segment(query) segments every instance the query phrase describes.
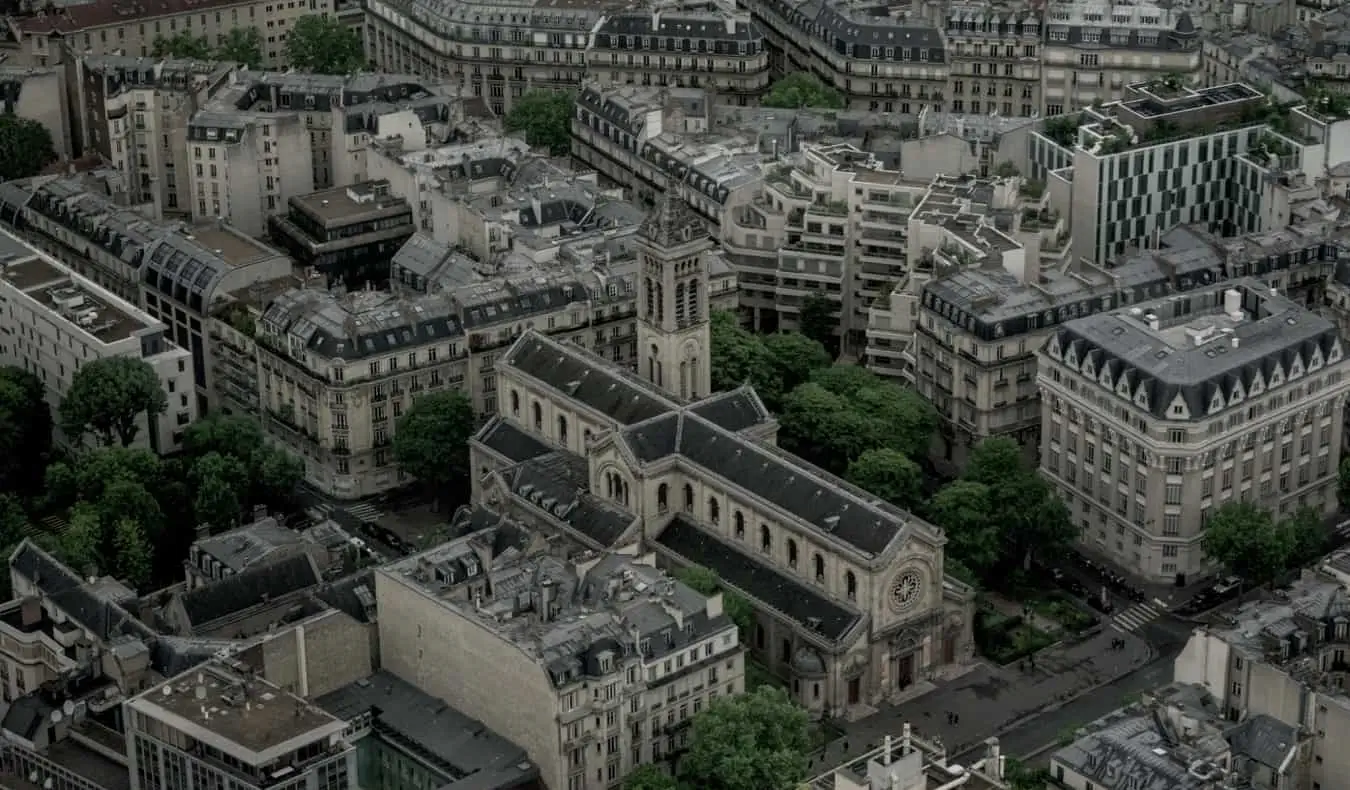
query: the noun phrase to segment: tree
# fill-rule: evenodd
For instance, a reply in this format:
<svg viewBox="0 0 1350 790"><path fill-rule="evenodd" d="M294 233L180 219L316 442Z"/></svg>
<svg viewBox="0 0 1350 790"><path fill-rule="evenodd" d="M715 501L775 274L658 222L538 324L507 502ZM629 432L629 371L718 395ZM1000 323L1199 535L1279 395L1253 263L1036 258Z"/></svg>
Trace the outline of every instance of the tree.
<svg viewBox="0 0 1350 790"><path fill-rule="evenodd" d="M779 419L785 445L827 470L839 473L845 471L849 462L866 451L882 444L884 436L876 432L878 425L870 417L854 410L848 400L814 383L808 383L794 389L783 401Z"/></svg>
<svg viewBox="0 0 1350 790"><path fill-rule="evenodd" d="M319 74L344 75L359 71L367 62L363 52L361 40L357 32L336 18L316 14L301 16L294 24L286 39L286 56L291 67L303 71Z"/></svg>
<svg viewBox="0 0 1350 790"><path fill-rule="evenodd" d="M700 594L707 596L721 593L723 598L723 611L737 626L743 638L748 637L754 624L755 617L753 608L749 602L734 591L726 589L721 580L713 571L702 566L692 565L676 570L673 574L676 579Z"/></svg>
<svg viewBox="0 0 1350 790"><path fill-rule="evenodd" d="M882 432L880 438L886 446L904 453L912 458L923 458L938 426L938 415L931 403L909 387L897 386L884 381L869 373L872 377L873 385L855 393L851 406L854 411L871 417Z"/></svg>
<svg viewBox="0 0 1350 790"><path fill-rule="evenodd" d="M833 350L837 348L838 342L835 331L839 329L838 306L832 300L820 293L813 293L804 300L800 312L799 323L801 334L821 344L824 348Z"/></svg>
<svg viewBox="0 0 1350 790"><path fill-rule="evenodd" d="M274 509L288 505L304 473L303 461L282 449L269 444L258 422L241 416L214 414L195 422L185 431L183 440L184 454L192 463L212 453L239 461L246 468L248 484L237 496L243 506L264 505Z"/></svg>
<svg viewBox="0 0 1350 790"><path fill-rule="evenodd" d="M73 441L92 431L106 447L120 440L122 447L130 446L139 431L138 421L143 415L152 420L167 409L167 397L153 368L139 358L116 356L98 359L85 364L74 374L71 385L60 407L63 428Z"/></svg>
<svg viewBox="0 0 1350 790"><path fill-rule="evenodd" d="M649 764L644 764L639 766L625 777L622 790L678 790L679 786L675 779L655 765Z"/></svg>
<svg viewBox="0 0 1350 790"><path fill-rule="evenodd" d="M304 464L301 459L276 446L265 446L253 455L250 471L253 491L249 505L264 505L274 510L288 506L304 475Z"/></svg>
<svg viewBox="0 0 1350 790"><path fill-rule="evenodd" d="M774 83L761 99L761 106L792 109L807 108L834 109L844 109L846 105L843 95L823 83L815 76L807 72L798 71L788 75Z"/></svg>
<svg viewBox="0 0 1350 790"><path fill-rule="evenodd" d="M37 376L20 368L8 366L0 368L0 490L25 494L36 494L41 490L46 464L51 448L53 422L50 409L45 399L45 388Z"/></svg>
<svg viewBox="0 0 1350 790"><path fill-rule="evenodd" d="M989 492L991 522L999 527L1004 561L1010 564L1019 563L1026 567L1035 553L1048 554L1068 546L1078 534L1066 508L1039 473L1024 464L1021 447L1013 440L1005 437L996 437L983 440L973 448L961 480L985 485Z"/></svg>
<svg viewBox="0 0 1350 790"><path fill-rule="evenodd" d="M1219 507L1208 520L1202 540L1205 553L1222 564L1228 571L1256 584L1262 584L1277 578L1284 570L1291 552L1286 531L1275 528L1270 513L1247 502L1231 501Z"/></svg>
<svg viewBox="0 0 1350 790"><path fill-rule="evenodd" d="M922 469L902 452L889 448L879 448L865 451L850 463L845 477L848 481L899 507L912 509L922 498Z"/></svg>
<svg viewBox="0 0 1350 790"><path fill-rule="evenodd" d="M98 558L102 555L103 532L100 517L95 507L87 503L80 503L69 513L67 528L57 537L57 553L62 562L80 575L91 574L97 569Z"/></svg>
<svg viewBox="0 0 1350 790"><path fill-rule="evenodd" d="M22 540L27 530L29 519L21 501L15 496L8 494L0 494L0 546L7 550Z"/></svg>
<svg viewBox="0 0 1350 790"><path fill-rule="evenodd" d="M1286 561L1286 570L1296 567L1319 557L1325 553L1328 536L1321 514L1315 509L1308 506L1298 509L1292 516L1280 522L1278 528L1283 534L1288 554Z"/></svg>
<svg viewBox="0 0 1350 790"><path fill-rule="evenodd" d="M982 483L965 480L958 480L940 489L928 502L926 513L930 521L945 530L948 539L947 558L954 558L977 575L982 575L997 563L1001 555L999 528L992 518L993 506L990 489Z"/></svg>
<svg viewBox="0 0 1350 790"><path fill-rule="evenodd" d="M694 718L689 750L679 762L679 778L684 784L704 790L775 790L792 787L805 778L811 749L809 717L805 709L795 705L783 689L763 685L753 692L733 697L722 697L712 702L707 710Z"/></svg>
<svg viewBox="0 0 1350 790"><path fill-rule="evenodd" d="M195 36L189 31L184 31L169 37L158 36L154 40L151 51L152 57L161 58L174 58L200 60L206 60L212 58L212 52L207 38L203 36Z"/></svg>
<svg viewBox="0 0 1350 790"><path fill-rule="evenodd" d="M253 27L243 27L241 28L232 28L224 37L217 48L215 54L216 59L243 64L250 69L257 69L261 67L263 58L262 51L262 36L258 29Z"/></svg>
<svg viewBox="0 0 1350 790"><path fill-rule="evenodd" d="M37 121L6 113L0 115L0 180L6 181L27 178L38 174L48 165L56 160L57 156L51 133L47 128Z"/></svg>
<svg viewBox="0 0 1350 790"><path fill-rule="evenodd" d="M140 588L150 579L151 571L152 546L147 539L144 531L138 523L130 519L121 519L115 525L113 540L116 576L134 587Z"/></svg>
<svg viewBox="0 0 1350 790"><path fill-rule="evenodd" d="M710 317L710 370L713 390L725 391L750 383L769 378L770 362L763 343L759 337L740 326L734 313L727 311L713 311Z"/></svg>
<svg viewBox="0 0 1350 790"><path fill-rule="evenodd" d="M438 500L441 490L468 471L468 443L475 430L475 417L472 404L460 390L446 390L418 397L406 413L398 420L393 440L394 457L401 468L431 488L434 495Z"/></svg>
<svg viewBox="0 0 1350 790"><path fill-rule="evenodd" d="M801 333L780 332L763 337L761 341L765 357L766 368L758 371L764 379L750 378L763 398L768 390L776 402L783 394L808 381L813 371L831 366L832 358L826 346L819 341Z"/></svg>
<svg viewBox="0 0 1350 790"><path fill-rule="evenodd" d="M85 451L74 460L75 498L94 503L104 497L106 489L118 480L127 480L136 483L149 490L155 490L162 478L162 465L160 459L152 452L143 448L101 447Z"/></svg>
<svg viewBox="0 0 1350 790"><path fill-rule="evenodd" d="M198 524L209 524L215 531L228 530L238 523L244 504L239 494L247 491L249 476L247 467L239 459L213 452L197 460L193 465L190 473L197 492L194 502L194 511Z"/></svg>
<svg viewBox="0 0 1350 790"><path fill-rule="evenodd" d="M149 489L140 483L129 479L118 479L107 486L103 497L94 503L101 521L105 543L114 533L117 524L125 519L133 521L152 539L158 538L164 526L164 520L161 507Z"/></svg>
<svg viewBox="0 0 1350 790"><path fill-rule="evenodd" d="M537 89L526 93L515 101L503 120L504 129L509 132L523 132L527 144L533 147L546 147L555 156L567 155L570 151L570 129L575 97L569 93Z"/></svg>

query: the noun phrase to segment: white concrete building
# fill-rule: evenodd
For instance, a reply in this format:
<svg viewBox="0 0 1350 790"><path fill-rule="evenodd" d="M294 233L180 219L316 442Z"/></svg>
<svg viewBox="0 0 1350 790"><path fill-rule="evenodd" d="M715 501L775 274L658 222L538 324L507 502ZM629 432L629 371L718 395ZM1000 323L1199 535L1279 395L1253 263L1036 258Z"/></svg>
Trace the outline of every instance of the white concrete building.
<svg viewBox="0 0 1350 790"><path fill-rule="evenodd" d="M180 449L183 430L197 417L197 403L192 396L194 376L192 354L173 344L167 325L6 232L0 233L0 291L7 308L0 320L4 335L0 340L0 361L36 373L44 385L54 414L81 365L97 359L125 356L143 360L155 371L164 388L168 408L152 422L142 416L134 445L165 454Z"/></svg>

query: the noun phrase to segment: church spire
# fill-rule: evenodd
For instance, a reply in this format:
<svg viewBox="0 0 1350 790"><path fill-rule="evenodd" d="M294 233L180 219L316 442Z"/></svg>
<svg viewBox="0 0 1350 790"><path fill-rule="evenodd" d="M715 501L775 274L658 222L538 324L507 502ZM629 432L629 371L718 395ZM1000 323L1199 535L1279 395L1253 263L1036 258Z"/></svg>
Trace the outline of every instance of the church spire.
<svg viewBox="0 0 1350 790"><path fill-rule="evenodd" d="M708 236L706 224L693 210L685 200L672 189L666 189L657 200L655 210L645 218L638 230L638 237L656 248L668 249L700 240Z"/></svg>

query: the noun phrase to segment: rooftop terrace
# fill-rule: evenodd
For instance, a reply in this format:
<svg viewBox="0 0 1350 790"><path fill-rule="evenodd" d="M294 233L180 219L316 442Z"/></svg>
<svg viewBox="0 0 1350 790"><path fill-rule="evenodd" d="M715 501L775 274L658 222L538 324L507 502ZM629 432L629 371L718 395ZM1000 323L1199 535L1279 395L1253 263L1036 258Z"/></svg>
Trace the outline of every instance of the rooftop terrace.
<svg viewBox="0 0 1350 790"><path fill-rule="evenodd" d="M106 344L116 343L155 325L148 315L126 309L130 307L114 303L114 297L44 257L38 256L30 250L28 258L3 260L4 253L0 251L0 277L48 309L74 331L83 332ZM3 238L13 239L6 233L0 236L0 249L4 248Z"/></svg>

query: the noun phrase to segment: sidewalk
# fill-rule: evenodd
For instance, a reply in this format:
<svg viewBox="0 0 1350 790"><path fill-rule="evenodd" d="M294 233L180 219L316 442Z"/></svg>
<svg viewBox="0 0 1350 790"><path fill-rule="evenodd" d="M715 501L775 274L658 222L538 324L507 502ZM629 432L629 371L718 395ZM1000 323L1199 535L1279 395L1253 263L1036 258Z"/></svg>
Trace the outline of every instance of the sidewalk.
<svg viewBox="0 0 1350 790"><path fill-rule="evenodd" d="M843 724L845 735L825 748L825 762L835 764L862 754L879 744L887 734L897 735L908 721L916 734L930 738L936 736L947 746L948 754L957 754L1046 710L1104 686L1146 664L1154 656L1151 648L1136 636L1108 628L1081 643L1048 648L1037 655L1034 669L1024 670L1017 664L1001 668L982 663L965 675L942 684L925 695L896 706L885 706L877 713L859 721ZM1111 641L1118 638L1126 641L1124 650L1110 650ZM948 711L960 717L955 724L947 723Z"/></svg>
<svg viewBox="0 0 1350 790"><path fill-rule="evenodd" d="M985 593L984 598L994 609L1006 617L1021 617L1024 623L1047 633L1058 636L1064 629L1058 621L1041 616L1026 605L994 593Z"/></svg>

